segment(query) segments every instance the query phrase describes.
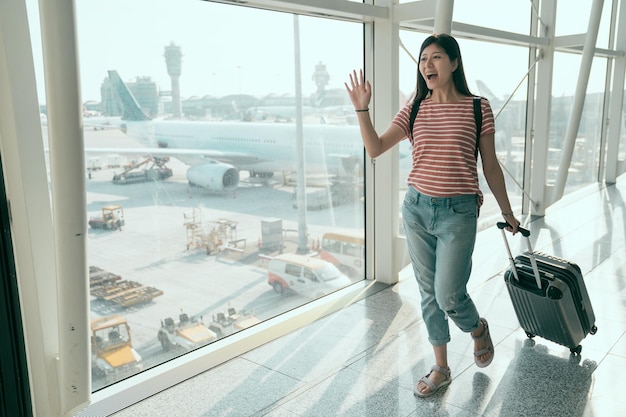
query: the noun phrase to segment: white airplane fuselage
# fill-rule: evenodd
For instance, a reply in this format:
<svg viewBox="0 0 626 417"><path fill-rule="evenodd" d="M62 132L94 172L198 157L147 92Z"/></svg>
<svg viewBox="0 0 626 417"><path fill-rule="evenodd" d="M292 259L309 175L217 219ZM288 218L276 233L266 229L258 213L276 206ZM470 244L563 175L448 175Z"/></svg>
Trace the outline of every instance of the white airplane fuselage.
<svg viewBox="0 0 626 417"><path fill-rule="evenodd" d="M297 132L296 124L290 123L215 122L193 121L154 120L150 121L125 121L122 129L126 134L139 140L150 148L160 148L163 153L169 153L190 165L204 164L208 160L215 160L232 165L239 170L245 170L253 172L275 172L298 169ZM321 171L329 173L341 169L343 160L362 160L364 156L362 143L358 126L316 125L303 125L303 152L306 171ZM193 150L197 150L195 156Z"/></svg>

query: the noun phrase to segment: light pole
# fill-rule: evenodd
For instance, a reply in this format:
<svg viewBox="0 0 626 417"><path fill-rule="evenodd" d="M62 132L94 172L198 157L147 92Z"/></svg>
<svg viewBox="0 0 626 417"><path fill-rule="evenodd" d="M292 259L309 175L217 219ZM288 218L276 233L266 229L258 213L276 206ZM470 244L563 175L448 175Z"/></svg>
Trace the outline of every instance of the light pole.
<svg viewBox="0 0 626 417"><path fill-rule="evenodd" d="M306 189L305 162L305 151L303 134L302 87L301 74L300 51L299 22L298 15L294 13L294 53L295 75L296 115L296 136L297 170L297 190L296 190L298 217L298 238L297 253L302 254L308 253L309 249L307 245L308 238Z"/></svg>

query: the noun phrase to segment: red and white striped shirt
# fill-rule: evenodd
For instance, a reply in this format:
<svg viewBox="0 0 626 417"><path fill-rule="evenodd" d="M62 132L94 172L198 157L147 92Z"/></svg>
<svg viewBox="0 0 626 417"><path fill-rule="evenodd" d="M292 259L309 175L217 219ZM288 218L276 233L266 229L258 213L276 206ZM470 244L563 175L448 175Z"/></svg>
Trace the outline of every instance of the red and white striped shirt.
<svg viewBox="0 0 626 417"><path fill-rule="evenodd" d="M475 151L477 142L473 105L473 97L469 96L453 103L437 103L428 98L422 101L413 127L412 168L407 180L408 184L424 194L435 197L449 197L461 195L476 194L479 198L479 206L482 205L483 195L479 188ZM481 108L483 117L481 136L495 132L493 112L487 99L481 98ZM392 123L402 129L409 139L409 120L412 103L411 101L394 116Z"/></svg>

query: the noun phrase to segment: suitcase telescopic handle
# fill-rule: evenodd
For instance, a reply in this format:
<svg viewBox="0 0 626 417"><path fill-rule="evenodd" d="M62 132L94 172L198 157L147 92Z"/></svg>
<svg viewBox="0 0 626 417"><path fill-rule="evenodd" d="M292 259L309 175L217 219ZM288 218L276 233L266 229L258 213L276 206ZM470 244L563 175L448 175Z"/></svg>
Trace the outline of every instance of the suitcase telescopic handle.
<svg viewBox="0 0 626 417"><path fill-rule="evenodd" d="M518 226L518 231L525 237L529 237L530 235L530 231L520 226ZM497 227L502 230L507 227L513 227L507 222L497 222Z"/></svg>
<svg viewBox="0 0 626 417"><path fill-rule="evenodd" d="M533 270L536 283L539 289L542 289L540 276L536 260L532 246L530 240L530 231L518 225L518 230L526 239L529 257ZM503 238L509 257L511 268L512 271L516 280L519 281L519 278L515 264L514 258L511 252L504 230L507 227L511 227L511 225L506 222L497 222L497 227L501 230Z"/></svg>

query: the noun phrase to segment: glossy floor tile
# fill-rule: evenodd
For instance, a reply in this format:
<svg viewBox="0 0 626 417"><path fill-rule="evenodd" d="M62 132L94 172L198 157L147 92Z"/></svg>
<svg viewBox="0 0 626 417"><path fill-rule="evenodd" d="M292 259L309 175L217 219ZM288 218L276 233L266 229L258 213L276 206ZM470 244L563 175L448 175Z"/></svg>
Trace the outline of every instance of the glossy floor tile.
<svg viewBox="0 0 626 417"><path fill-rule="evenodd" d="M551 208L545 216L528 223L534 249L577 262L581 267L594 310L598 332L583 339L581 355L571 356L569 349L538 337L530 340L520 327L503 279L508 263L500 233L495 227L478 234L470 292L481 314L488 319L496 349L494 361L489 367L481 369L474 364L471 338L451 325L452 341L448 347L453 382L445 389L426 400L413 396L413 388L434 362L420 310L418 289L409 268L403 272L400 282L299 330L271 342L115 414L119 417L164 415L190 417L247 416L295 417L360 416L495 416L605 417L622 415L626 405L626 258L626 208L622 197L626 192L624 181L564 201ZM514 254L526 248L522 238L508 235Z"/></svg>

